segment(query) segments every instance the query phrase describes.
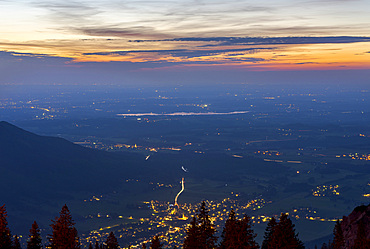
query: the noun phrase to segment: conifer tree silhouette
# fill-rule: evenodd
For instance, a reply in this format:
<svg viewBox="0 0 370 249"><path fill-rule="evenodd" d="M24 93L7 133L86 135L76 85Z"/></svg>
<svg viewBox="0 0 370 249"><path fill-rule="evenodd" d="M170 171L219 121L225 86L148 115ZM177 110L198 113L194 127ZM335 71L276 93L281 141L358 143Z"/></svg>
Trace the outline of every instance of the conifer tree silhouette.
<svg viewBox="0 0 370 249"><path fill-rule="evenodd" d="M320 248L323 249L329 249L326 243L323 243L322 247Z"/></svg>
<svg viewBox="0 0 370 249"><path fill-rule="evenodd" d="M356 238L354 242L354 248L357 249L370 249L370 242L367 238L365 228L365 224L364 226L363 220L360 220L359 224L358 225Z"/></svg>
<svg viewBox="0 0 370 249"><path fill-rule="evenodd" d="M203 201L199 210L198 211L197 220L199 223L199 240L198 242L203 249L211 249L216 248L216 244L217 238L215 235L216 230L215 229L210 219L209 212L204 201Z"/></svg>
<svg viewBox="0 0 370 249"><path fill-rule="evenodd" d="M287 214L282 213L280 217L279 222L276 226L273 233L272 233L270 242L268 244L267 248L270 249L304 249L304 246L302 242L298 239L298 235L295 232L294 226L292 222L288 217Z"/></svg>
<svg viewBox="0 0 370 249"><path fill-rule="evenodd" d="M118 249L119 247L119 245L117 239L114 234L115 233L111 232L110 233L106 241L106 248L109 249Z"/></svg>
<svg viewBox="0 0 370 249"><path fill-rule="evenodd" d="M95 241L94 249L100 249L100 246L98 242L99 241Z"/></svg>
<svg viewBox="0 0 370 249"><path fill-rule="evenodd" d="M257 236L252 229L252 221L250 217L246 215L245 215L243 219L241 219L243 220L236 222L240 224L238 227L240 232L239 233L239 238L241 238L239 241L239 248L252 249L257 249L260 247L259 246L255 240L256 236Z"/></svg>
<svg viewBox="0 0 370 249"><path fill-rule="evenodd" d="M16 249L21 249L21 247L18 236L16 235L14 236L13 247L11 248Z"/></svg>
<svg viewBox="0 0 370 249"><path fill-rule="evenodd" d="M221 235L221 240L219 248L221 249L225 249L228 248L233 245L233 241L237 240L236 239L235 237L236 237L235 227L236 219L234 210L232 209L229 214L229 216L225 223L225 225Z"/></svg>
<svg viewBox="0 0 370 249"><path fill-rule="evenodd" d="M40 232L40 230L35 220L31 227L28 241L27 242L27 249L41 249L42 247L42 240Z"/></svg>
<svg viewBox="0 0 370 249"><path fill-rule="evenodd" d="M158 236L154 236L151 241L150 248L153 249L159 249L163 248Z"/></svg>
<svg viewBox="0 0 370 249"><path fill-rule="evenodd" d="M228 219L225 224L225 227L222 234L222 238L219 249L232 249L236 248L241 249L258 249L259 247L255 240L256 235L251 227L251 220L249 216L245 215L243 219L239 220L235 218L235 212L231 209Z"/></svg>
<svg viewBox="0 0 370 249"><path fill-rule="evenodd" d="M8 228L7 215L5 205L1 206L0 207L0 249L11 249L12 247L12 241L10 229Z"/></svg>
<svg viewBox="0 0 370 249"><path fill-rule="evenodd" d="M216 231L210 219L209 212L206 207L205 201L203 201L197 213L196 217L194 216L187 230L187 235L184 241L183 246L184 249L211 249L216 248L216 244L217 238L215 235Z"/></svg>
<svg viewBox="0 0 370 249"><path fill-rule="evenodd" d="M262 243L261 249L268 249L268 244L270 243L272 235L274 232L277 225L276 219L273 216L268 223L266 228L265 230L264 239Z"/></svg>
<svg viewBox="0 0 370 249"><path fill-rule="evenodd" d="M198 239L200 236L199 228L197 220L195 216L194 216L187 230L187 234L184 240L183 247L183 249L201 249L201 248L198 243Z"/></svg>
<svg viewBox="0 0 370 249"><path fill-rule="evenodd" d="M72 217L68 209L67 205L64 205L60 213L60 216L56 218L50 226L52 227L52 234L49 239L50 243L50 249L76 249L80 248L79 242L79 238L77 236L77 231L75 227L74 228L75 223L73 222Z"/></svg>
<svg viewBox="0 0 370 249"><path fill-rule="evenodd" d="M344 249L345 243L341 226L339 219L336 222L333 232L334 236L334 239L332 245L332 249Z"/></svg>

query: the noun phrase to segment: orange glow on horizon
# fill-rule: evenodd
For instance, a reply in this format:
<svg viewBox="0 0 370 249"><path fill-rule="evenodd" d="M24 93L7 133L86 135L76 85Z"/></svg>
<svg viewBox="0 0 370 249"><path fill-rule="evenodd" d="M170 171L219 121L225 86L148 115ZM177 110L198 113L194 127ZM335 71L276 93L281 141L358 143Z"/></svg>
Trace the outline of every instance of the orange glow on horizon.
<svg viewBox="0 0 370 249"><path fill-rule="evenodd" d="M355 69L370 69L370 54L367 42L358 43L308 44L293 44L256 46L254 45L239 45L203 47L201 42L189 43L181 42L172 44L168 43L160 44L156 42L152 44L133 44L130 50L128 45L124 46L122 52L118 49L118 45L113 43L108 46L96 48L91 42L86 42L87 47L83 47L80 43L76 46L67 43L57 46L53 44L49 46L38 47L31 44L19 47L13 51L16 53L30 53L26 55L19 55L15 54L20 60L24 56L41 57L45 55L52 57L59 57L71 60L65 65L70 66L79 66L79 63L84 63L88 62L97 63L122 62L139 63L143 63L143 68L140 70L164 70L189 69L196 70L195 66L200 70L210 67L220 70L250 70L255 71L274 70L332 70ZM156 67L146 67L144 63L157 63ZM2 46L0 43L0 50Z"/></svg>
<svg viewBox="0 0 370 249"><path fill-rule="evenodd" d="M196 66L202 68L207 67L228 68L232 67L241 69L262 70L317 70L360 69L366 69L370 68L370 53L366 53L367 49L367 43L357 43L355 44L321 44L295 45L281 45L274 49L260 51L253 53L252 52L242 53L228 52L220 53L204 50L198 50L199 53L209 53L209 54L197 57L176 56L176 54L162 54L159 52L143 52L137 53L133 51L123 55L116 54L102 55L82 55L74 58L74 62L131 62L135 63L152 62L165 62L174 63L173 67L178 67L180 63L183 68ZM232 48L224 48L226 50ZM233 49L240 49L238 47Z"/></svg>

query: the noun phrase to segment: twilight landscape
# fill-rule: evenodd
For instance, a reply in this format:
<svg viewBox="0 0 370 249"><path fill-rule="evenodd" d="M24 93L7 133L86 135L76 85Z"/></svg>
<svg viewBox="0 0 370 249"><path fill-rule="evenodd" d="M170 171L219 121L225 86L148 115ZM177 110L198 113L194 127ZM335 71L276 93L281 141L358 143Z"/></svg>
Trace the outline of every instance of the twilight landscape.
<svg viewBox="0 0 370 249"><path fill-rule="evenodd" d="M0 1L0 196L0 249L79 248L182 248L186 249L215 248L306 248L354 249L370 248L370 94L369 3L365 1L228 1L48 1Z"/></svg>

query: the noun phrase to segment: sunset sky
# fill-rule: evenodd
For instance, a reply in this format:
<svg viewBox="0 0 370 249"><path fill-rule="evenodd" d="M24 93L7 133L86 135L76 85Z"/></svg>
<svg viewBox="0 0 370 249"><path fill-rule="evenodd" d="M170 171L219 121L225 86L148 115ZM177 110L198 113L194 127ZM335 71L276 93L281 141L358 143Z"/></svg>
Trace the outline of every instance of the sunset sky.
<svg viewBox="0 0 370 249"><path fill-rule="evenodd" d="M351 78L351 74L364 75L365 81L370 69L370 2L366 0L284 0L251 1L239 0L220 1L216 0L197 1L184 0L180 1L136 0L116 1L112 0L100 1L16 1L0 0L0 84L27 83L73 83L94 81L99 83L120 82L125 83L147 81L153 79L167 81L179 80L183 81L222 80L228 79L242 82L244 77L254 75L258 72L302 72L302 76L309 71L347 72L346 75Z"/></svg>

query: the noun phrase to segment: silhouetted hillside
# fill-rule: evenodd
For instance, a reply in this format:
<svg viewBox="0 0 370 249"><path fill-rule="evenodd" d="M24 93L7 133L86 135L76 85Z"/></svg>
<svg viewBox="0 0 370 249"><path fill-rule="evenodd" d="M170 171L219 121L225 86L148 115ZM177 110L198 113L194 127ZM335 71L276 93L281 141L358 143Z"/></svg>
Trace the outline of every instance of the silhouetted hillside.
<svg viewBox="0 0 370 249"><path fill-rule="evenodd" d="M360 223L362 223L364 227L366 238L369 242L370 238L370 205L365 206L363 205L355 208L348 216L344 216L342 221L341 223L341 227L343 232L343 236L345 241L345 248L353 248L356 239L358 235L358 230Z"/></svg>
<svg viewBox="0 0 370 249"><path fill-rule="evenodd" d="M35 217L44 207L58 205L72 198L74 194L80 192L91 193L95 191L99 192L112 190L119 182L140 173L139 155L133 154L118 154L95 150L79 146L61 138L41 136L26 131L6 122L2 121L0 125L0 187L1 205L5 203L13 218L14 225L29 224L20 218Z"/></svg>
<svg viewBox="0 0 370 249"><path fill-rule="evenodd" d="M2 176L3 178L0 184L4 186L0 190L9 189L16 190L27 186L23 191L35 191L40 188L54 192L61 191L95 189L100 187L104 184L114 184L116 180L122 179L122 175L116 174L117 170L128 175L134 172L134 168L128 166L133 158L126 158L122 155L89 149L72 143L62 138L39 136L21 129L6 122L0 122L0 152Z"/></svg>
<svg viewBox="0 0 370 249"><path fill-rule="evenodd" d="M70 198L72 193L80 191L95 191L104 188L105 191L115 186L119 181L131 176L136 172L140 172L140 167L135 163L138 156L132 154L126 155L111 153L89 149L72 143L62 138L39 136L21 129L6 122L0 122L0 156L1 160L0 167L1 172L0 189L1 202L6 204L11 209L13 205L19 208L34 203L52 202L54 199L60 201Z"/></svg>

